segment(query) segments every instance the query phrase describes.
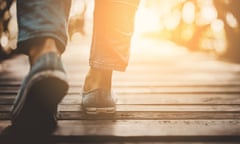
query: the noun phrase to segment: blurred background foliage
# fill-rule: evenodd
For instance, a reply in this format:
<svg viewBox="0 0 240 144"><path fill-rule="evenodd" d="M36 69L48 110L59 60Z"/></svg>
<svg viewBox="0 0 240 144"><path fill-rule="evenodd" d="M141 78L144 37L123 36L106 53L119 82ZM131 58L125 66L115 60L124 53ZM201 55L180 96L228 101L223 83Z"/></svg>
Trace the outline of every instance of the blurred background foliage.
<svg viewBox="0 0 240 144"><path fill-rule="evenodd" d="M239 29L240 17L240 0L142 0L136 16L135 30L135 34L145 38L169 40L181 46L187 47L191 51L200 51L213 54L218 57L234 62L240 62L240 33ZM16 46L17 27L16 18L16 7L15 0L0 0L0 60L10 55ZM94 0L73 0L72 10L70 20L70 26L74 22L75 28L70 32L80 32L83 34L91 33L91 25L88 23L92 22L92 13Z"/></svg>
<svg viewBox="0 0 240 144"><path fill-rule="evenodd" d="M144 37L159 39L165 39L173 41L179 45L187 47L190 51L202 51L212 53L220 58L223 58L235 62L240 62L240 31L239 33L240 11L239 7L240 5L240 0L170 0L142 0L139 11L136 17L136 32Z"/></svg>

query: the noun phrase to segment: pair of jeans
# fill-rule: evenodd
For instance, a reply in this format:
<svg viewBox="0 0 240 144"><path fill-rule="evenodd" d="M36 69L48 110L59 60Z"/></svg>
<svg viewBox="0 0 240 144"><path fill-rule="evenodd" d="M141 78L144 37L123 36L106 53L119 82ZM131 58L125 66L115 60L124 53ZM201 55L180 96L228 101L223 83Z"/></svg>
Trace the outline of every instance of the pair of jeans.
<svg viewBox="0 0 240 144"><path fill-rule="evenodd" d="M90 66L94 68L115 70L124 71L127 66L129 58L129 50L131 41L131 37L133 32L134 26L134 17L137 7L139 3L139 0L95 0L93 32L92 42L90 55L89 62ZM67 42L67 27L69 12L71 5L71 0L17 0L17 11L18 27L19 31L18 36L18 49L20 52L27 53L32 44L33 46L40 39L48 37L55 39L57 43L58 47L61 52L64 52Z"/></svg>

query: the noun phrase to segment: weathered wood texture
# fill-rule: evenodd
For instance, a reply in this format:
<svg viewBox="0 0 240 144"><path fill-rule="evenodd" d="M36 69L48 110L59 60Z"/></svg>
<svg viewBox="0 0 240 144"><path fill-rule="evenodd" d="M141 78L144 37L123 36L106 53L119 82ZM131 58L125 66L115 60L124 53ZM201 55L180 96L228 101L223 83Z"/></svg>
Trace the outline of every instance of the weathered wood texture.
<svg viewBox="0 0 240 144"><path fill-rule="evenodd" d="M240 143L240 65L221 62L205 56L192 54L182 57L177 60L164 61L156 59L144 61L136 55L131 62L128 69L125 73L115 72L113 79L113 87L118 99L117 106L117 112L113 115L101 115L95 116L87 115L82 111L80 94L82 90L83 80L88 68L86 54L78 52L76 54L71 51L63 57L68 74L70 85L70 90L59 106L58 110L59 128L53 133L52 137L57 139L59 144L84 142L95 143L127 143L131 144L136 143L144 144L151 143L173 143L180 144L184 143L203 144L201 143L210 144L216 143L235 144ZM0 132L9 124L9 113L22 79L29 69L27 58L22 55L0 63Z"/></svg>

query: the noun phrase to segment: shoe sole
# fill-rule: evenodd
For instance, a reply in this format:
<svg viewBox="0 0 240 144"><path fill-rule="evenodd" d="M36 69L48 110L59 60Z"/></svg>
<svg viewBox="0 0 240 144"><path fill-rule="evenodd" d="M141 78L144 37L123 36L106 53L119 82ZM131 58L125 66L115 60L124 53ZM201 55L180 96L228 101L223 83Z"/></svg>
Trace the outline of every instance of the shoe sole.
<svg viewBox="0 0 240 144"><path fill-rule="evenodd" d="M30 112L31 109L33 112L37 109L31 108L34 107L43 112L45 112L54 115L56 112L56 109L58 104L66 94L68 90L69 87L64 73L60 71L44 71L36 74L30 79L26 85L26 88L24 89L22 97L17 101L12 112L12 120L13 124L17 120L20 115L21 118L21 114ZM52 120L57 118L54 117L56 116L52 116ZM42 120L38 120L39 123ZM43 120L44 118L39 117ZM43 115L46 116L47 118L47 115Z"/></svg>
<svg viewBox="0 0 240 144"><path fill-rule="evenodd" d="M116 112L116 104L118 100L115 96L114 94L112 95L115 105L115 106L109 107L100 107L102 108L96 107L84 107L83 105L83 109L85 113L91 115L106 114L114 114Z"/></svg>
<svg viewBox="0 0 240 144"><path fill-rule="evenodd" d="M94 115L101 114L111 114L115 113L116 109L115 107L100 108L91 107L88 107L84 108L84 110L86 114Z"/></svg>

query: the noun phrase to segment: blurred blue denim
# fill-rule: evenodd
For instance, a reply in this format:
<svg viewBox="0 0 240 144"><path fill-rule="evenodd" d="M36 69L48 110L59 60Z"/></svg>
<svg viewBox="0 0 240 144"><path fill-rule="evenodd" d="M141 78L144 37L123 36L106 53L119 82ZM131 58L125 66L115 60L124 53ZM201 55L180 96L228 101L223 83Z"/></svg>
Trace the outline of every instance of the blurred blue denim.
<svg viewBox="0 0 240 144"><path fill-rule="evenodd" d="M131 37L133 32L134 26L134 16L140 0L95 0L94 21L92 43L90 56L89 61L91 67L95 68L117 70L124 71L128 65L129 55L129 50L131 41ZM71 0L17 0L17 13L19 33L18 36L18 50L24 53L28 53L29 49L33 45L39 42L35 42L41 40L47 37L50 37L56 40L58 47L61 52L64 52L67 41L67 24L69 15L69 11L71 6Z"/></svg>
<svg viewBox="0 0 240 144"><path fill-rule="evenodd" d="M64 51L65 46L67 42L67 35L66 31L67 27L67 23L71 2L71 0L17 0L17 8L18 30L19 28L18 37L18 48L22 50L20 51L27 52L29 48L32 45L34 45L35 41L46 37L50 37L55 39L58 43L60 46L61 51Z"/></svg>

